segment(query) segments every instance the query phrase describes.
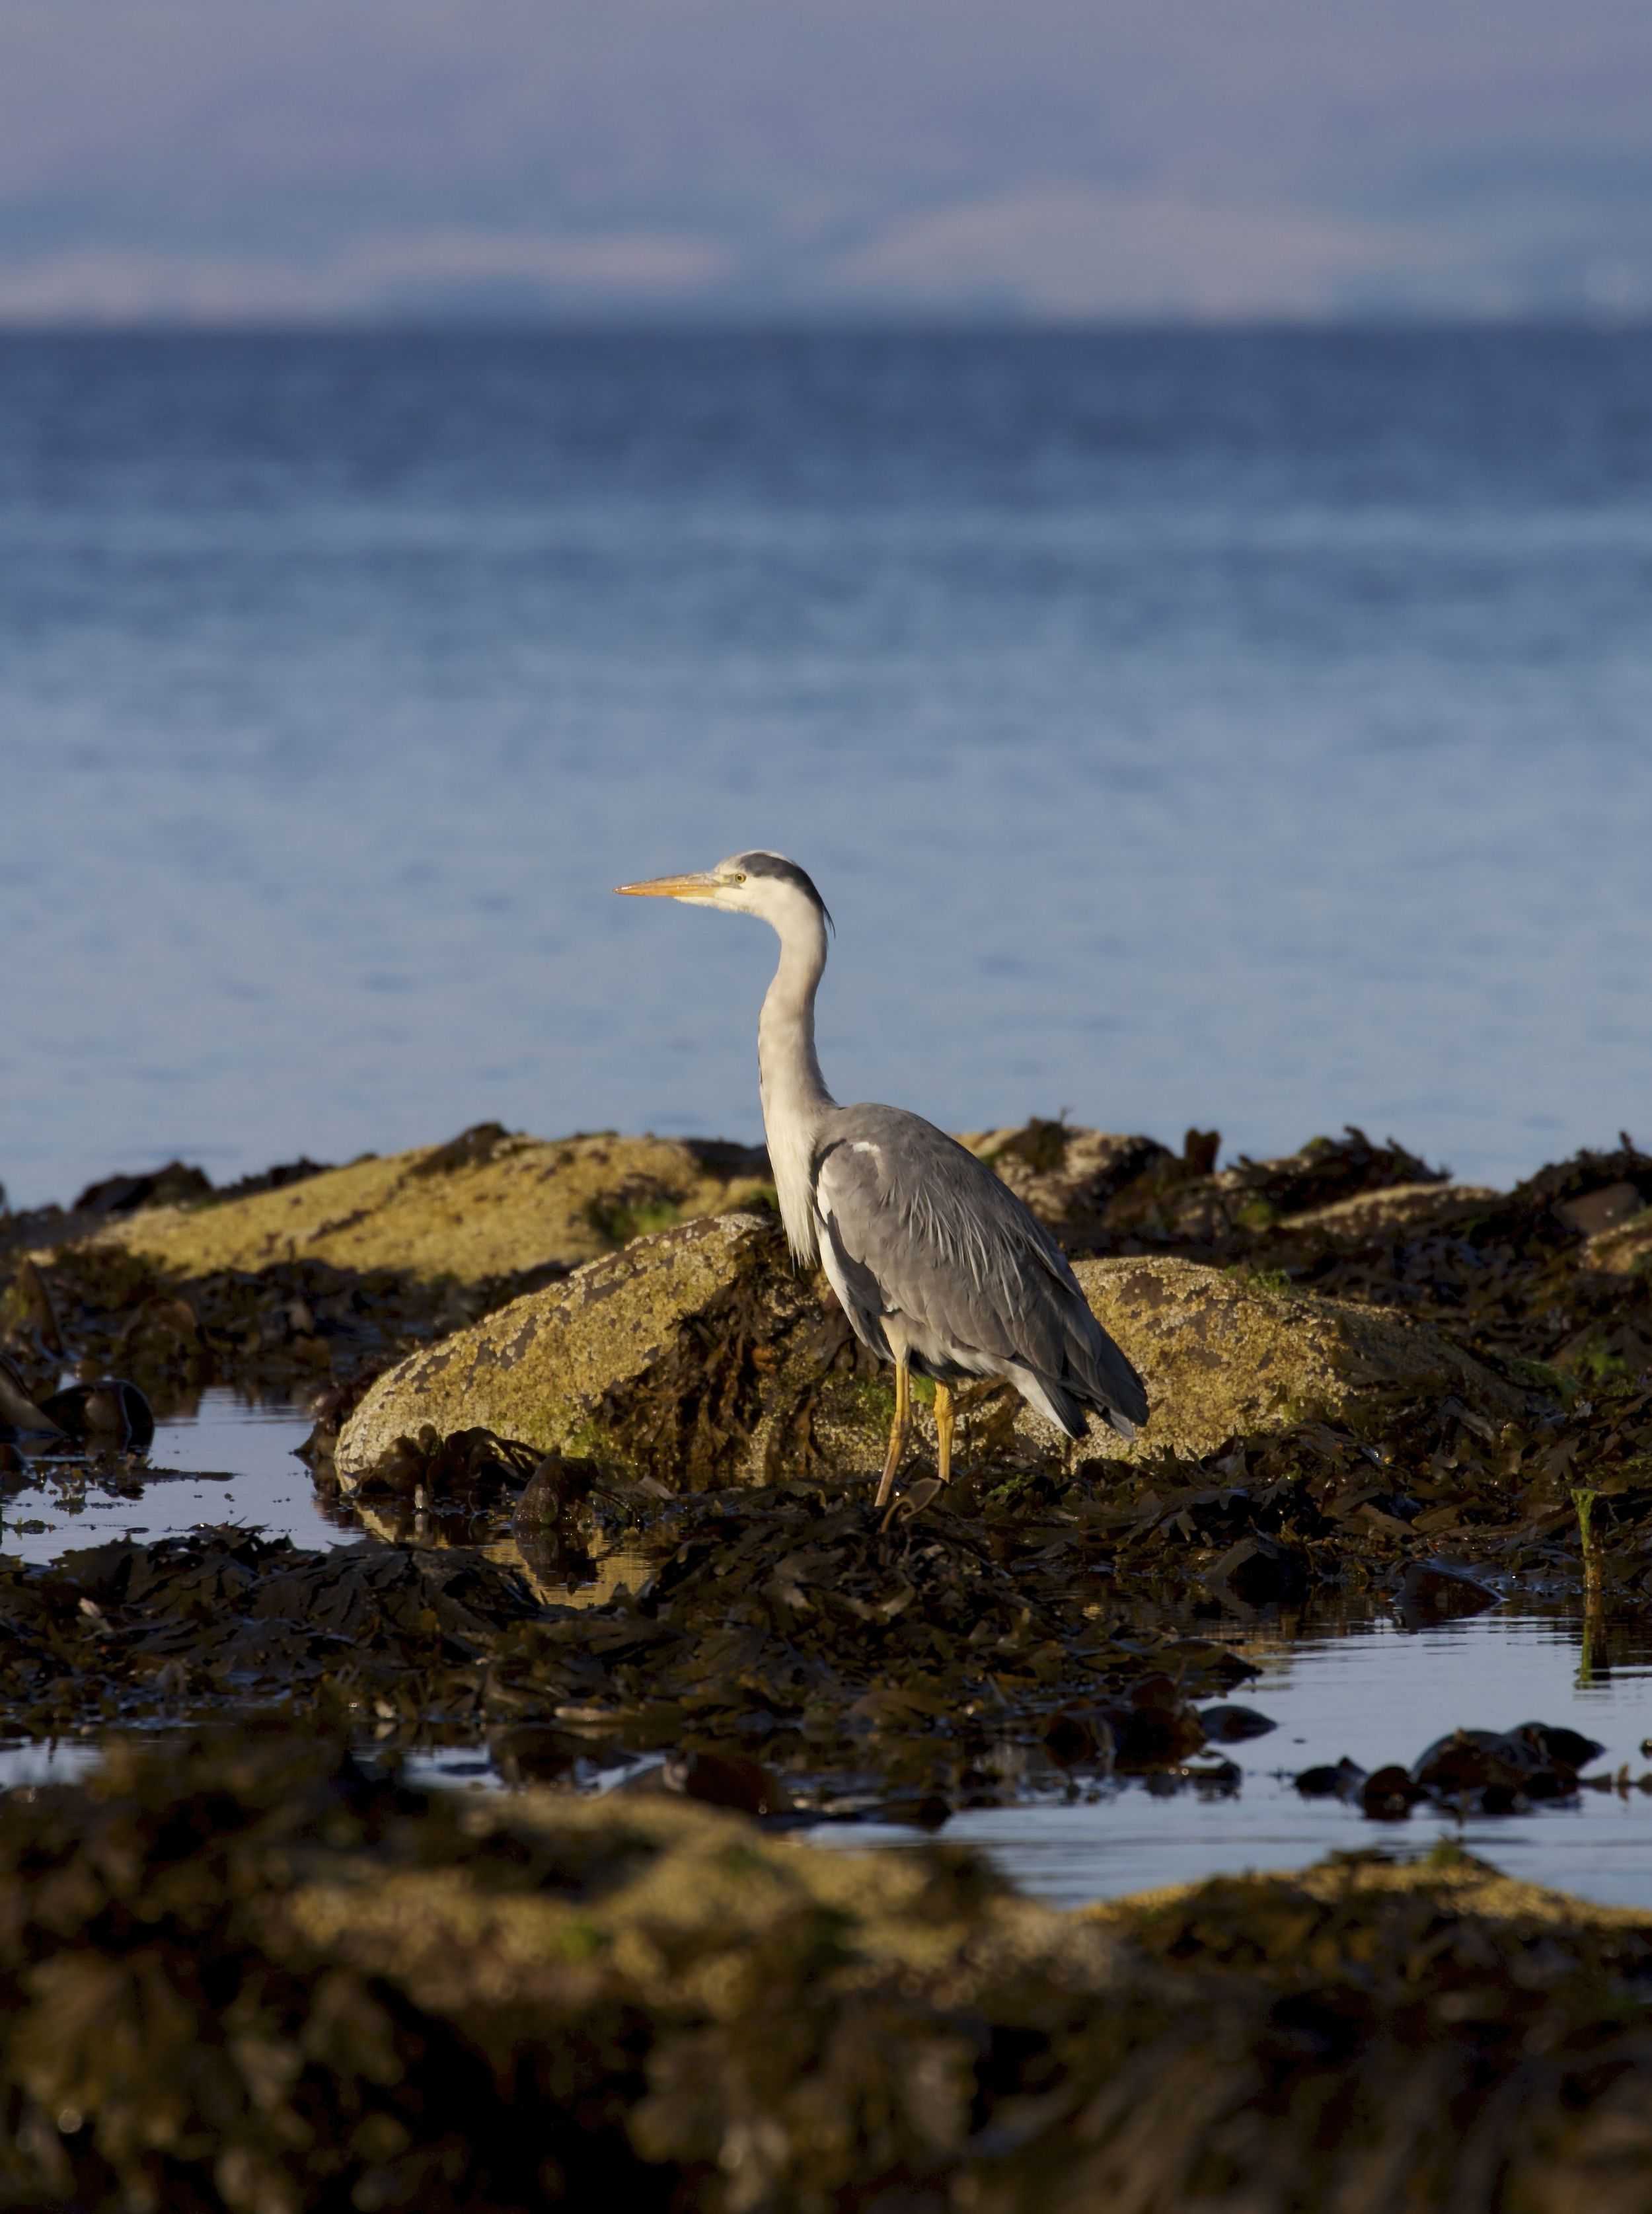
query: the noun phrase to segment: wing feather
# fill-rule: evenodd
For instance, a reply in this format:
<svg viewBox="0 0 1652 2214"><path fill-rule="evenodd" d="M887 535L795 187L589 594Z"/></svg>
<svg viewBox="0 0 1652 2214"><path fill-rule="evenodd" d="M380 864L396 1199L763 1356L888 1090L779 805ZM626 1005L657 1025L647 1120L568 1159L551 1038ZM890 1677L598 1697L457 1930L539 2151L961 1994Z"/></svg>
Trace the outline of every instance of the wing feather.
<svg viewBox="0 0 1652 2214"><path fill-rule="evenodd" d="M966 1149L923 1119L893 1109L866 1105L833 1110L816 1153L812 1178L817 1210L858 1304L902 1315L946 1346L1024 1366L1059 1391L1139 1422L1147 1416L1146 1394L1134 1368L1095 1319L1060 1245L1018 1197Z"/></svg>

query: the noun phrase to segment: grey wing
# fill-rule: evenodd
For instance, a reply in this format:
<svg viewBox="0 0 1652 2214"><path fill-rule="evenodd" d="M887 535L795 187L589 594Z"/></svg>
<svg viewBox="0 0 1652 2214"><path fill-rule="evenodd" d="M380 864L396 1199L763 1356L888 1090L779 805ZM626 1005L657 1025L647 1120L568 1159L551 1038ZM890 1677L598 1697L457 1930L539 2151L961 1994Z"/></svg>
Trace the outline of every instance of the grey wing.
<svg viewBox="0 0 1652 2214"><path fill-rule="evenodd" d="M966 1149L921 1118L888 1107L860 1106L835 1110L822 1135L812 1172L817 1213L856 1326L867 1342L888 1355L879 1317L899 1313L924 1341L956 1362L955 1373L988 1373L981 1362L1023 1367L1038 1379L1065 1428L1082 1434L1081 1405L1103 1410L1121 1429L1147 1419L1147 1403L1140 1377L1095 1319L1058 1244L1017 1197Z"/></svg>

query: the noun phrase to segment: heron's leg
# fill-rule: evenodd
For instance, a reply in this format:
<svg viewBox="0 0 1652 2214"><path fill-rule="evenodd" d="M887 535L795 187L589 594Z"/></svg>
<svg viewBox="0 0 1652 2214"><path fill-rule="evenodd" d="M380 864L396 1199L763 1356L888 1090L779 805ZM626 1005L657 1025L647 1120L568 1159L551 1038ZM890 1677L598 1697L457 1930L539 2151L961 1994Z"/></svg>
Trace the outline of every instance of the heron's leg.
<svg viewBox="0 0 1652 2214"><path fill-rule="evenodd" d="M938 1466L939 1480L944 1486L950 1482L955 1416L951 1393L948 1385L938 1380L935 1390L934 1410L938 1443Z"/></svg>
<svg viewBox="0 0 1652 2214"><path fill-rule="evenodd" d="M909 1365L903 1355L896 1362L896 1406L884 1469L874 1505L880 1508L887 1503L909 1437L911 1420L910 1407Z"/></svg>

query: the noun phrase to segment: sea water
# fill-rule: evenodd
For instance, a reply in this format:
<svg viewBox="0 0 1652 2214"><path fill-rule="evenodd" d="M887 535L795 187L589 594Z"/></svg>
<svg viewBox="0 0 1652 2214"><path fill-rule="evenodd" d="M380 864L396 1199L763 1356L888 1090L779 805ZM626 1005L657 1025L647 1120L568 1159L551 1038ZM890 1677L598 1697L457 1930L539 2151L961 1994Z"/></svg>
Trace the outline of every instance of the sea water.
<svg viewBox="0 0 1652 2214"><path fill-rule="evenodd" d="M769 844L813 869L839 924L822 1007L822 1058L841 1098L886 1098L959 1128L1051 1113L1174 1141L1194 1122L1258 1154L1354 1120L1478 1177L1505 1182L1571 1148L1652 1128L1652 332L1514 328L1374 331L608 331L0 336L0 1173L16 1206L180 1154L223 1178L303 1153L327 1160L437 1139L488 1116L544 1135L601 1126L756 1136L754 1020L773 946L752 924L614 901L612 884Z"/></svg>

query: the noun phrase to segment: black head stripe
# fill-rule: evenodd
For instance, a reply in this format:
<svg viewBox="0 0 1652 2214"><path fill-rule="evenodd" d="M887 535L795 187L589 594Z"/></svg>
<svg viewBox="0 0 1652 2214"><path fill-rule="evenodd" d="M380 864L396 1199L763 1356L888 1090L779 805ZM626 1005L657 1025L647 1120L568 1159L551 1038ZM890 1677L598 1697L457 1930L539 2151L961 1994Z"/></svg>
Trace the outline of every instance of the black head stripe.
<svg viewBox="0 0 1652 2214"><path fill-rule="evenodd" d="M755 850L736 857L732 865L750 877L772 878L788 883L803 892L817 908L829 925L833 920L812 880L805 872L786 857L763 850Z"/></svg>

